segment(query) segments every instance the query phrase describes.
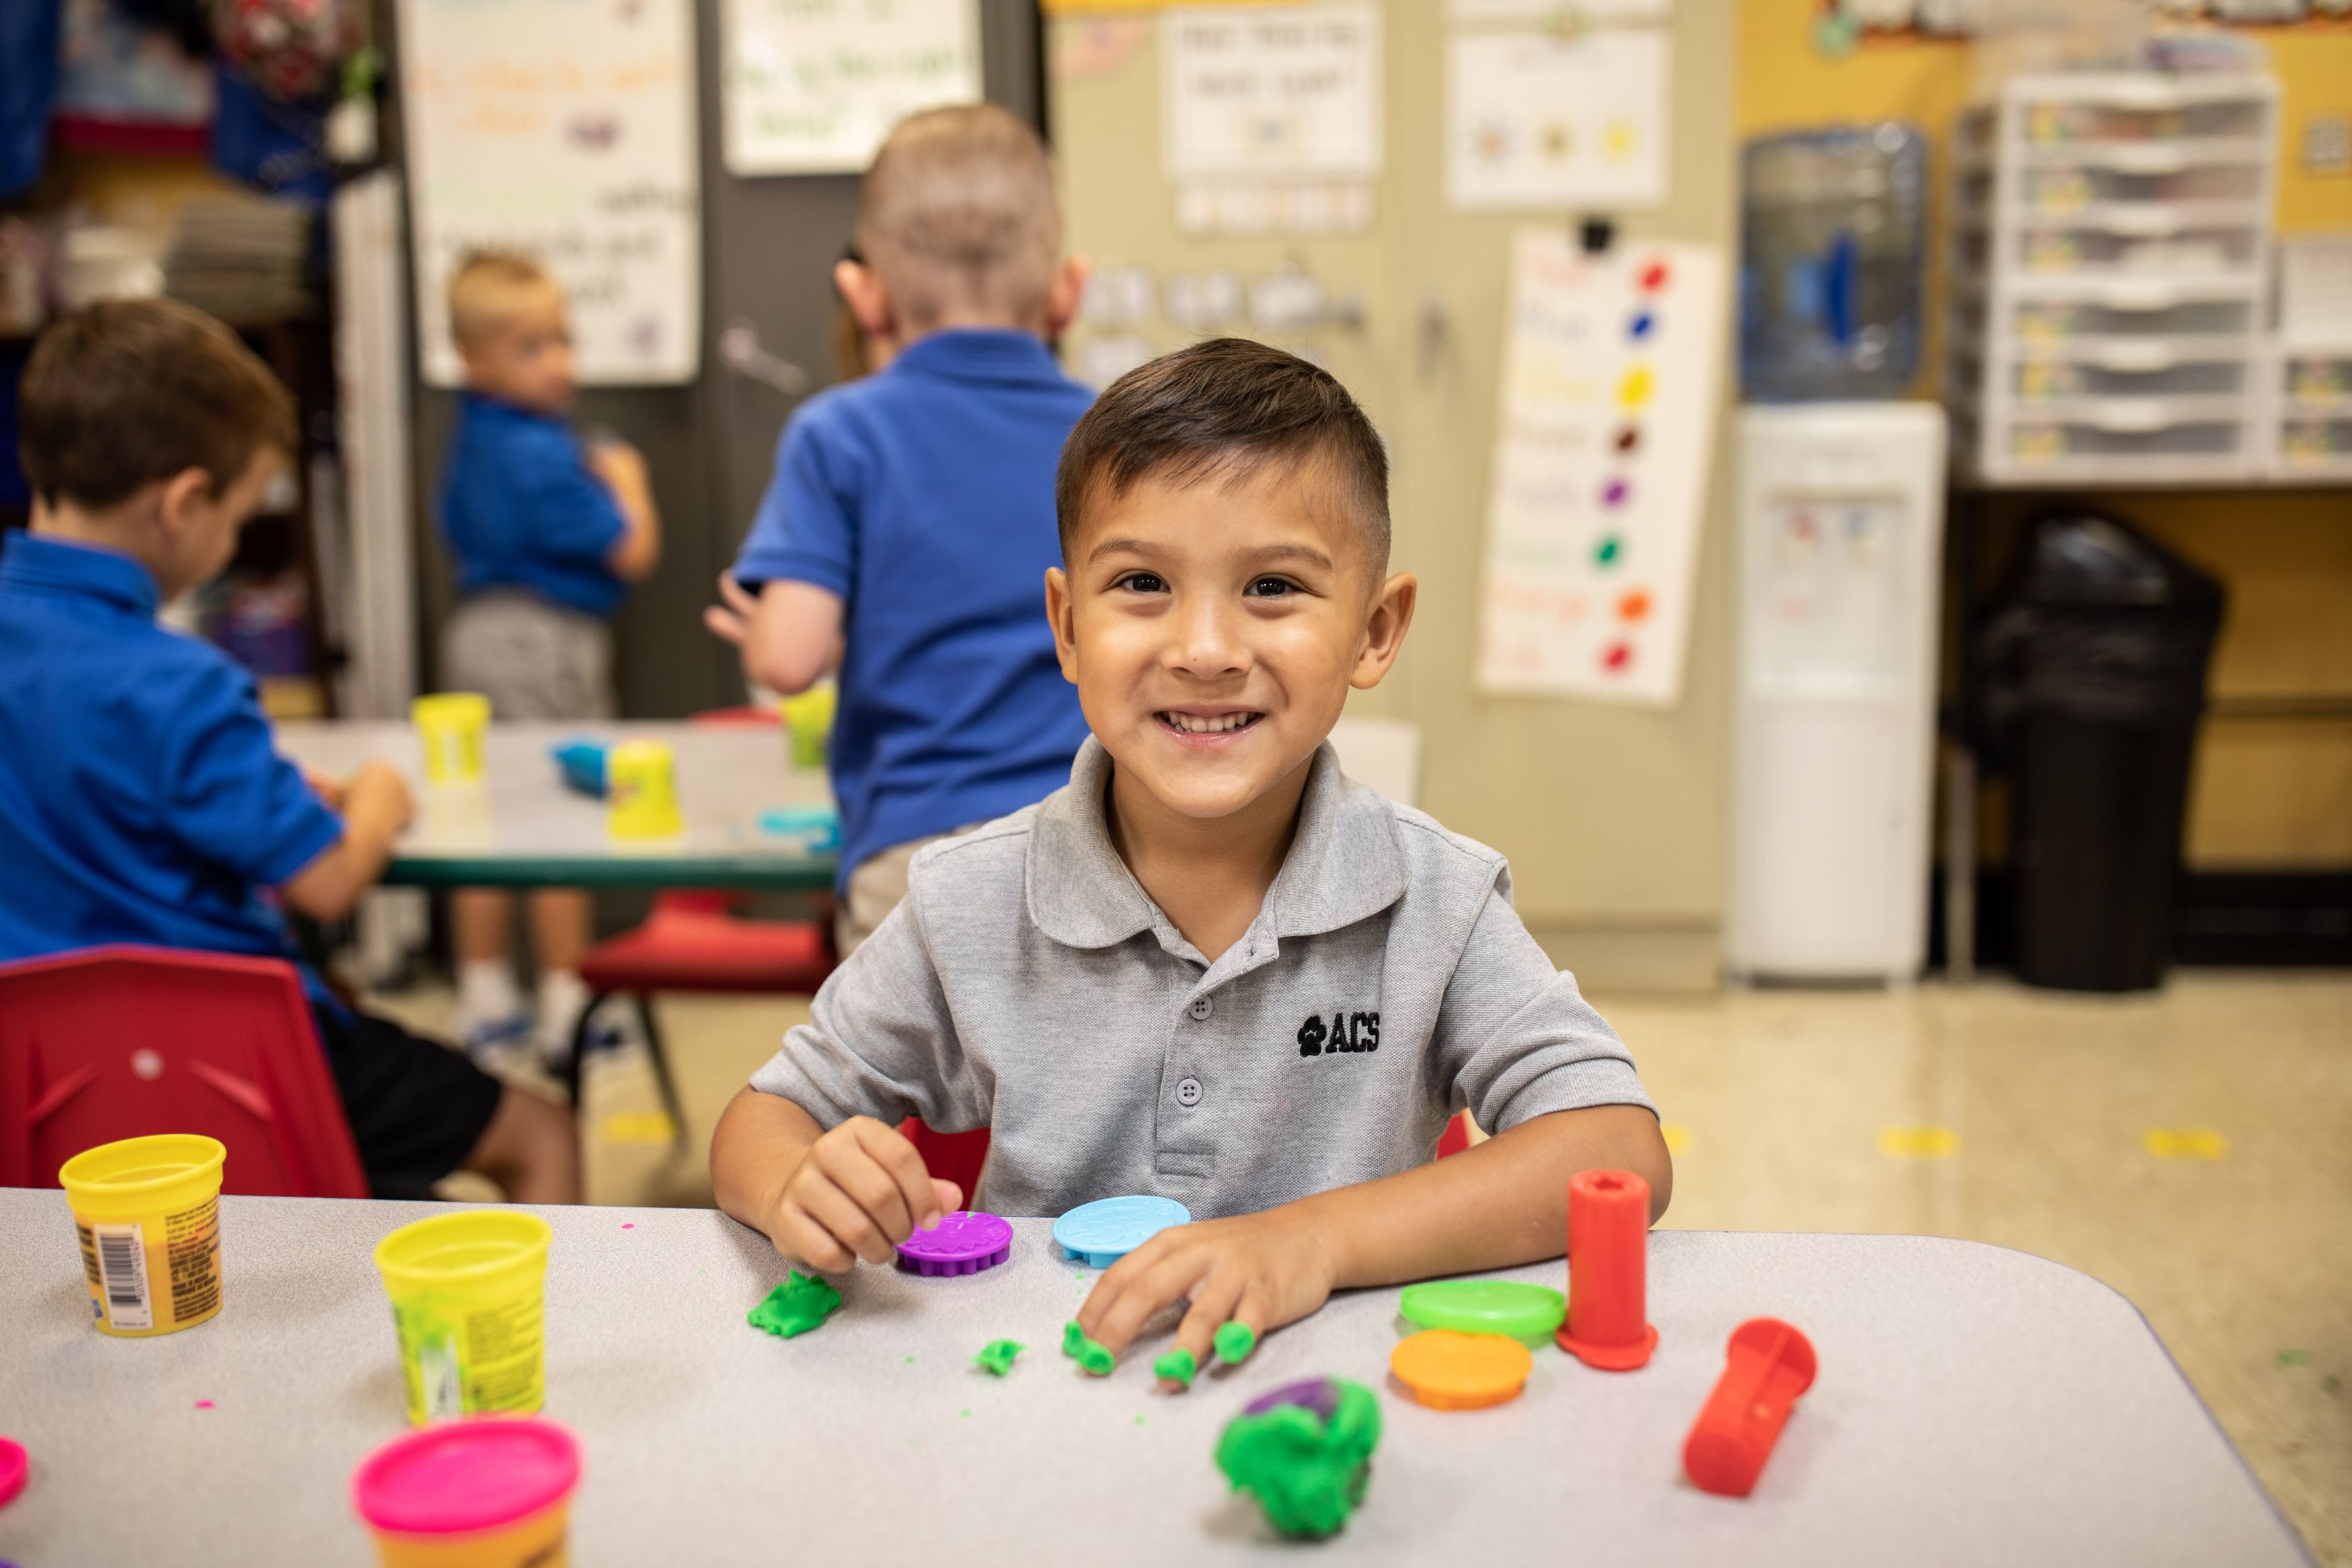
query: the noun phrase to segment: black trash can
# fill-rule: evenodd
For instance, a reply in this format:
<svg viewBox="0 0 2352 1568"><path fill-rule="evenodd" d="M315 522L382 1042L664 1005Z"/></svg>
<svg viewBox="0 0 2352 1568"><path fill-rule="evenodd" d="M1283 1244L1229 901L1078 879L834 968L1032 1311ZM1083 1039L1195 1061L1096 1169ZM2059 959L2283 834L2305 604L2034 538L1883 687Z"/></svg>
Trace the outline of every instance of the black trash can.
<svg viewBox="0 0 2352 1568"><path fill-rule="evenodd" d="M2047 520L2032 535L2023 575L2008 604L1984 632L1984 732L1992 756L2008 763L2012 779L2011 832L2018 976L2030 984L2080 990L2126 991L2158 986L2169 962L2191 756L2225 594L2219 583L2130 528L2104 517L2075 516Z"/></svg>

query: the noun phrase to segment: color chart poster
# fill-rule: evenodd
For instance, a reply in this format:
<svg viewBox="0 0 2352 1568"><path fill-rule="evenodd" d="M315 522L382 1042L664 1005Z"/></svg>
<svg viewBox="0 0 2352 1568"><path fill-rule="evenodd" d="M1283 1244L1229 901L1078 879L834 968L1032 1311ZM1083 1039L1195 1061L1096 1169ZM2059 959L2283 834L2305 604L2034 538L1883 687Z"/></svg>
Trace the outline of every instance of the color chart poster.
<svg viewBox="0 0 2352 1568"><path fill-rule="evenodd" d="M1716 249L1680 244L1619 244L1607 254L1589 255L1563 230L1527 230L1517 236L1505 348L1477 661L1478 685L1486 693L1577 696L1665 708L1679 699L1705 483L1718 404L1726 313L1724 262Z"/></svg>

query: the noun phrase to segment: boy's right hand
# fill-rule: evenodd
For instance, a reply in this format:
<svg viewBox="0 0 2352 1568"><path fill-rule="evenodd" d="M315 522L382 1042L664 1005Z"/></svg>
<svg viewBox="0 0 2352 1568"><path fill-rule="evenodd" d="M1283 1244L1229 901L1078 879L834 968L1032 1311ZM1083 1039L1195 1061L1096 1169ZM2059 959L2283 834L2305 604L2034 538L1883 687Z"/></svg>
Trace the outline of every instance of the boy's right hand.
<svg viewBox="0 0 2352 1568"><path fill-rule="evenodd" d="M961 1207L963 1196L955 1183L931 1177L913 1145L895 1129L869 1117L852 1118L818 1137L786 1180L771 1207L765 1229L779 1251L819 1271L845 1271L856 1258L878 1265L893 1261L896 1247L919 1228L929 1228Z"/></svg>
<svg viewBox="0 0 2352 1568"><path fill-rule="evenodd" d="M707 607L703 618L706 628L721 640L740 649L745 647L751 634L752 621L760 604L757 596L742 587L730 570L718 577L718 586L722 603Z"/></svg>
<svg viewBox="0 0 2352 1568"><path fill-rule="evenodd" d="M415 815L415 797L402 774L389 763L373 758L353 774L342 788L339 809L348 817L356 812L366 812L383 820L394 833L407 827Z"/></svg>

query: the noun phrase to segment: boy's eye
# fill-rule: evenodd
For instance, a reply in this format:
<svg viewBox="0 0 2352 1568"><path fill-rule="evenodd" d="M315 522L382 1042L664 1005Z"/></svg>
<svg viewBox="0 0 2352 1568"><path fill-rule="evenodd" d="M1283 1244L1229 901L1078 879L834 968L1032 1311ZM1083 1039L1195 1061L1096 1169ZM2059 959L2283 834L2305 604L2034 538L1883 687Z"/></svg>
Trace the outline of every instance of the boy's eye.
<svg viewBox="0 0 2352 1568"><path fill-rule="evenodd" d="M1118 580L1114 586L1140 593L1156 593L1164 591L1167 586L1162 579L1154 573L1138 570L1127 573Z"/></svg>
<svg viewBox="0 0 2352 1568"><path fill-rule="evenodd" d="M1270 575L1255 580L1244 592L1247 597L1279 598L1292 595L1297 591L1297 586L1287 580Z"/></svg>

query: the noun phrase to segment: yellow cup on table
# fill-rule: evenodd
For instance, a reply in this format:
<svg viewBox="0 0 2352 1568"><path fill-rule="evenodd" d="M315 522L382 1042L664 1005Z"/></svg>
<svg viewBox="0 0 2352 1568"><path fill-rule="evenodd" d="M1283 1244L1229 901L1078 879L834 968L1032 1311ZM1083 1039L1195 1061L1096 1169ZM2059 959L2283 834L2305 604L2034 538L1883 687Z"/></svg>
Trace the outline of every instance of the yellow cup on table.
<svg viewBox="0 0 2352 1568"><path fill-rule="evenodd" d="M613 746L606 757L606 779L609 800L608 831L614 838L626 840L659 839L677 835L684 827L677 798L673 751L667 743L638 738Z"/></svg>
<svg viewBox="0 0 2352 1568"><path fill-rule="evenodd" d="M778 707L787 728L794 767L814 769L825 767L830 735L837 709L837 687L829 680L781 701Z"/></svg>
<svg viewBox="0 0 2352 1568"><path fill-rule="evenodd" d="M95 1327L110 1336L139 1337L166 1333L202 1322L219 1312L223 1299L218 1206L226 1149L217 1140L196 1134L157 1134L101 1145L68 1159L59 1172L79 1240Z"/></svg>
<svg viewBox="0 0 2352 1568"><path fill-rule="evenodd" d="M544 1280L552 1232L545 1221L521 1211L485 1208L435 1217L395 1229L379 1243L373 1253L394 1310L410 1420L417 1426L449 1416L487 1413L531 1414L544 1405Z"/></svg>
<svg viewBox="0 0 2352 1568"><path fill-rule="evenodd" d="M541 1418L488 1417L443 1423L401 1436L370 1454L352 1478L352 1503L373 1533L383 1568L562 1568L566 1562L567 1508L582 1470L577 1441L566 1428Z"/></svg>
<svg viewBox="0 0 2352 1568"><path fill-rule="evenodd" d="M485 739L492 707L487 695L472 693L444 693L419 696L412 702L412 719L422 741L427 781L437 784L479 781L485 773Z"/></svg>

